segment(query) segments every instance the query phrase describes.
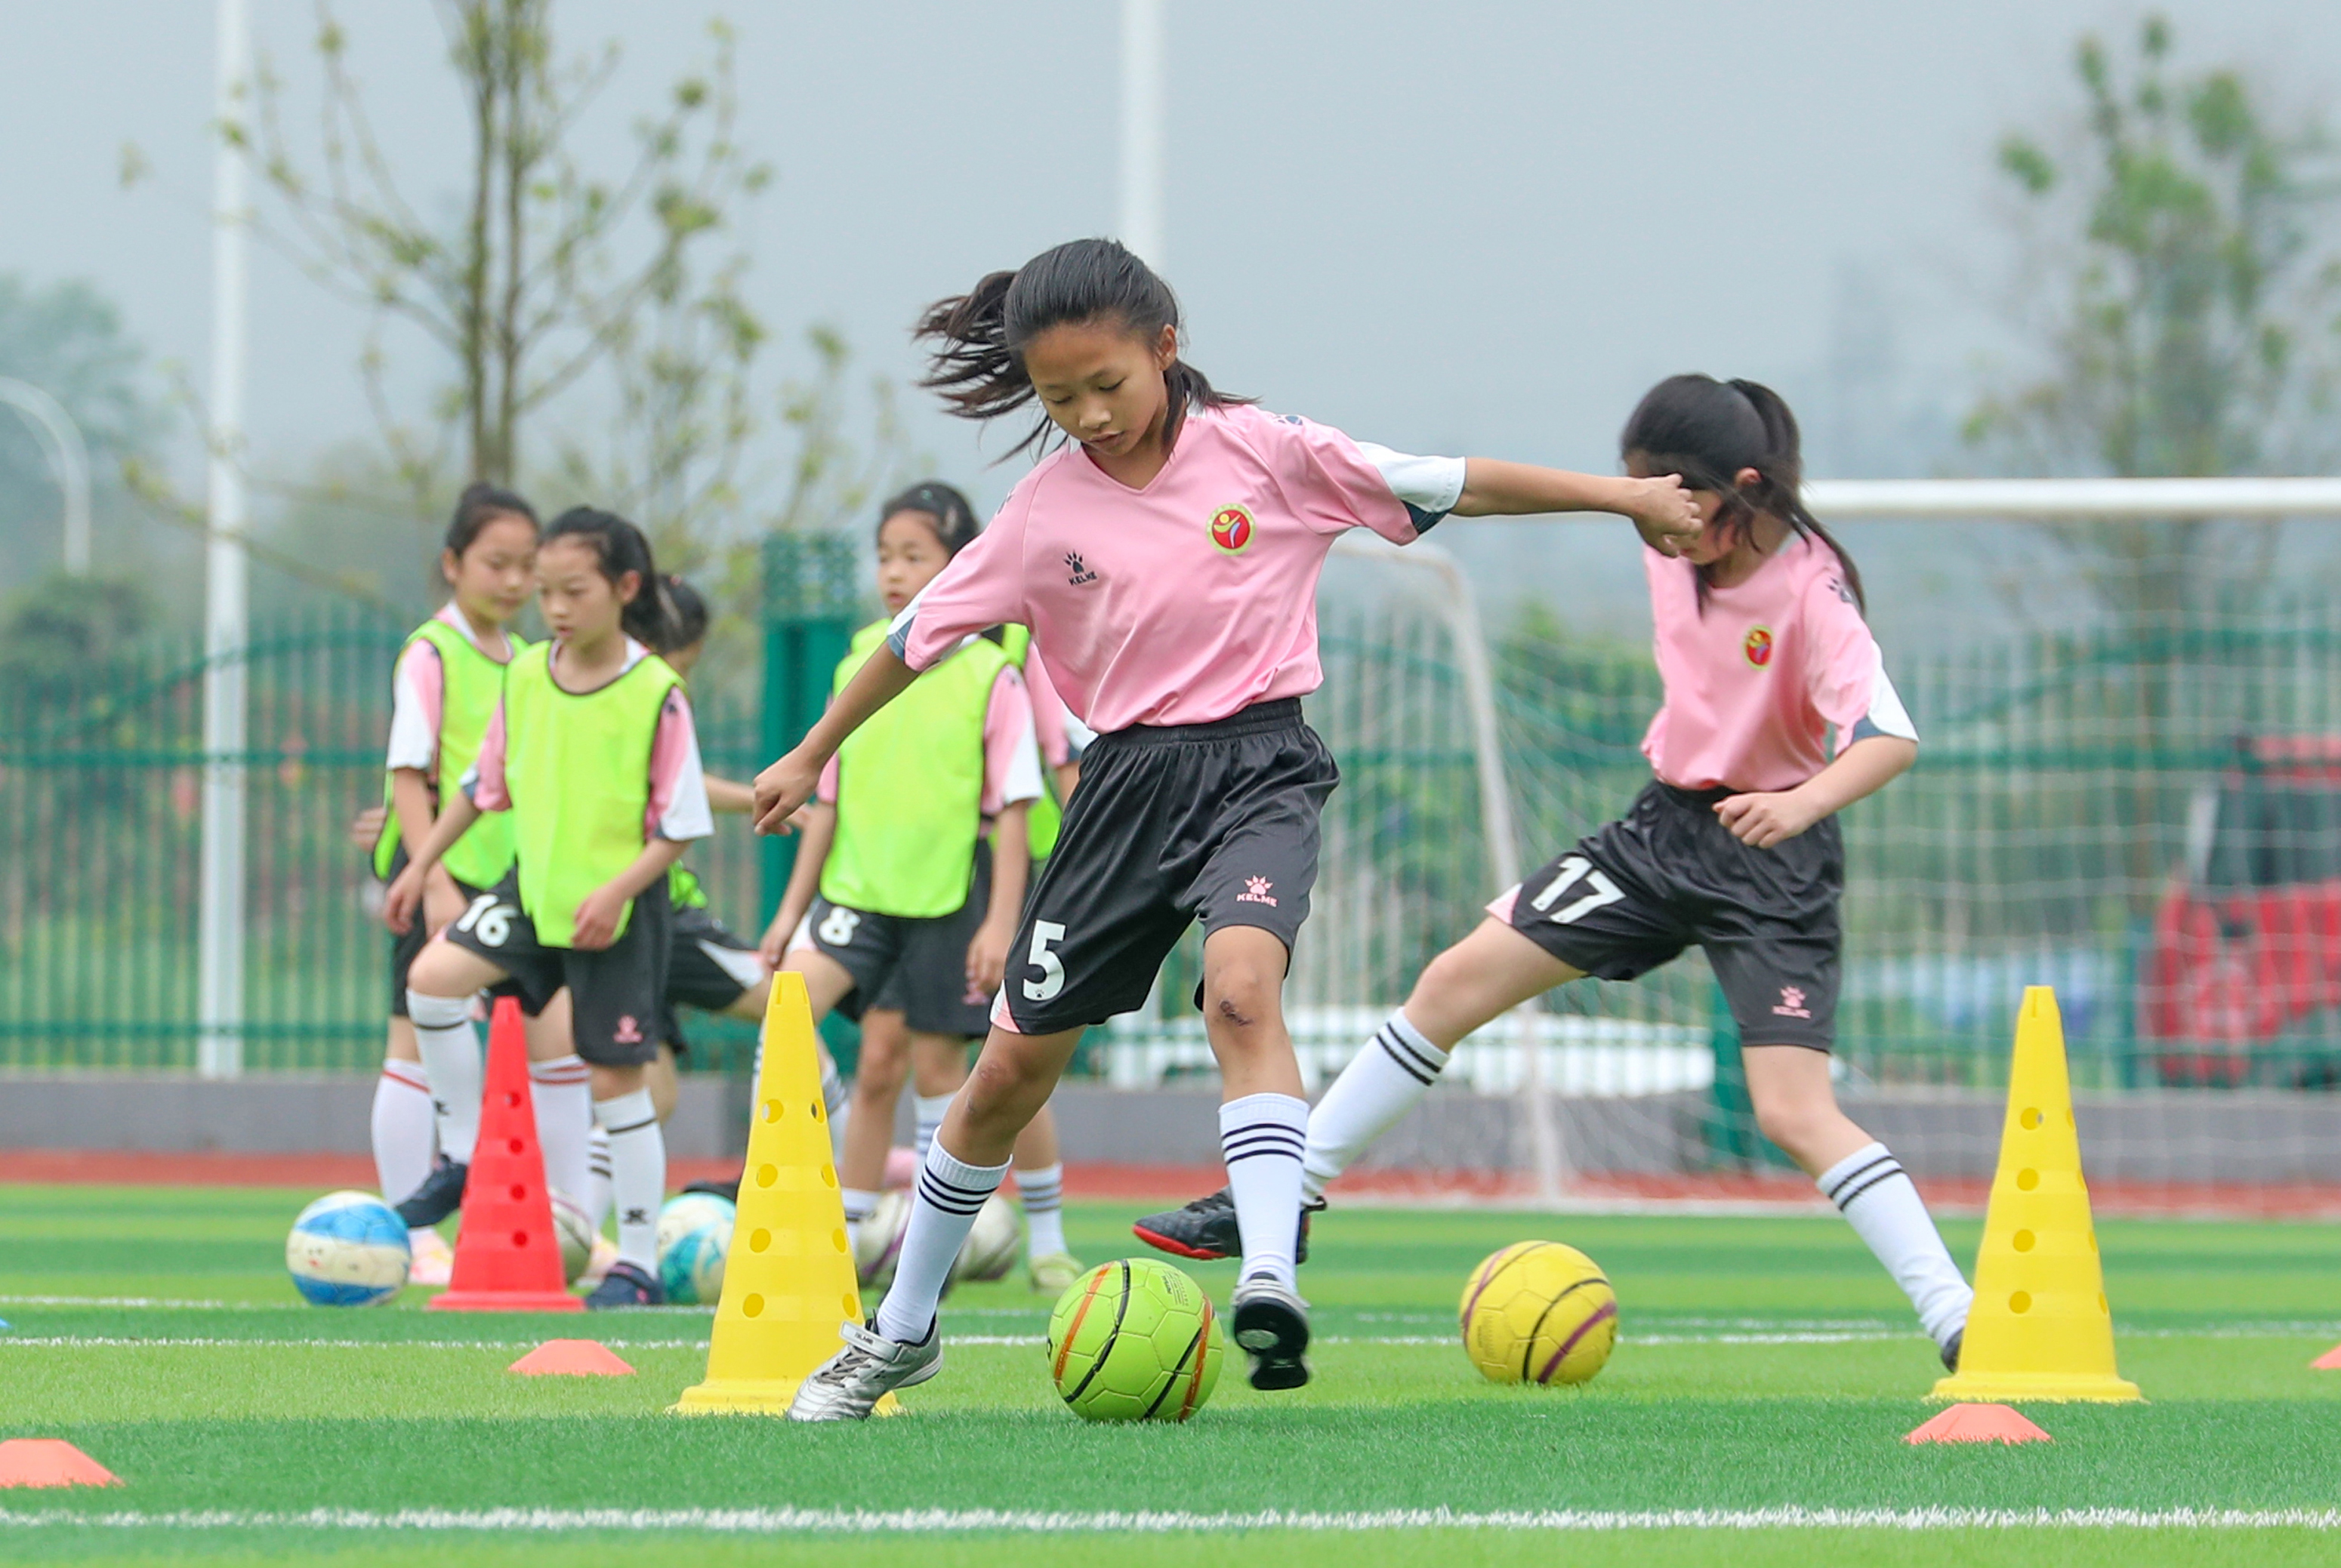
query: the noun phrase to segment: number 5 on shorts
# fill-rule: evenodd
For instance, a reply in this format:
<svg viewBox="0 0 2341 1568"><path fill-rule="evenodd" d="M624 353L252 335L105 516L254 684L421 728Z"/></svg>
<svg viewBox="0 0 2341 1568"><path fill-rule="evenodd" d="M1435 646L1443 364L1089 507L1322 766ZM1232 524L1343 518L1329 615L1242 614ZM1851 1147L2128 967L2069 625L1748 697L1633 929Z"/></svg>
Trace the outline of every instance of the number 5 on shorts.
<svg viewBox="0 0 2341 1568"><path fill-rule="evenodd" d="M1035 920L1028 960L1029 965L1041 970L1043 977L1038 981L1027 979L1022 982L1022 992L1027 1000L1039 1002L1052 999L1061 992L1065 980L1063 966L1058 954L1051 950L1051 944L1061 940L1066 934L1066 928L1061 923Z"/></svg>
<svg viewBox="0 0 2341 1568"><path fill-rule="evenodd" d="M1583 879L1593 890L1549 915L1554 923L1571 924L1593 910L1622 900L1624 893L1604 872L1595 868L1581 856L1569 856L1559 862L1554 878L1532 901L1532 908L1540 912L1549 911L1561 894Z"/></svg>

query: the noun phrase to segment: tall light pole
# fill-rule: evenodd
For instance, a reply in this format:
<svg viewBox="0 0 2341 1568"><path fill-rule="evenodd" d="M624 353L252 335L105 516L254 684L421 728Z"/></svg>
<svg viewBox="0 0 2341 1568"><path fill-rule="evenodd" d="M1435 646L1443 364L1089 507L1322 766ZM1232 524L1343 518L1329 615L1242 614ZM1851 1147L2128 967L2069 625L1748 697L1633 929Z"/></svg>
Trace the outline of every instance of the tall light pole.
<svg viewBox="0 0 2341 1568"><path fill-rule="evenodd" d="M247 166L241 137L228 129L248 125L249 44L245 0L216 0L213 330L208 447L204 767L198 922L199 971L197 1068L203 1077L234 1077L242 1073L244 912L247 590L243 412L246 337Z"/></svg>
<svg viewBox="0 0 2341 1568"><path fill-rule="evenodd" d="M1167 94L1165 84L1165 29L1161 0L1121 0L1121 114L1119 181L1119 239L1159 273L1166 267L1167 223L1165 200Z"/></svg>
<svg viewBox="0 0 2341 1568"><path fill-rule="evenodd" d="M42 388L20 380L0 376L0 402L20 412L40 438L60 489L63 506L63 564L67 575L86 576L91 568L90 470L87 452L80 431L67 411Z"/></svg>

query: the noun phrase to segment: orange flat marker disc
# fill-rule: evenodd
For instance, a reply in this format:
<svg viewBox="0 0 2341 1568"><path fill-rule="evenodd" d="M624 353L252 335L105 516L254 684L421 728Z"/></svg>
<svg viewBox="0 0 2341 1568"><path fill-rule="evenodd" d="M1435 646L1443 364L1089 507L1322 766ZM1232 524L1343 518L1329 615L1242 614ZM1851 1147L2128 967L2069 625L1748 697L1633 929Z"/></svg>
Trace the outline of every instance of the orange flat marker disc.
<svg viewBox="0 0 2341 1568"><path fill-rule="evenodd" d="M2341 1370L2341 1345L2337 1345L2317 1358L2310 1364L2313 1369L2323 1370Z"/></svg>
<svg viewBox="0 0 2341 1568"><path fill-rule="evenodd" d="M631 1375L636 1371L633 1367L599 1342L582 1339L554 1339L542 1345L511 1365L507 1371L524 1375Z"/></svg>
<svg viewBox="0 0 2341 1568"><path fill-rule="evenodd" d="M19 1487L39 1488L80 1485L120 1485L120 1479L68 1441L55 1439L22 1438L0 1441L0 1488Z"/></svg>
<svg viewBox="0 0 2341 1568"><path fill-rule="evenodd" d="M1950 1405L1907 1435L1904 1440L1908 1444L1998 1442L2004 1444L2054 1441L2048 1433L2007 1404L1973 1403Z"/></svg>

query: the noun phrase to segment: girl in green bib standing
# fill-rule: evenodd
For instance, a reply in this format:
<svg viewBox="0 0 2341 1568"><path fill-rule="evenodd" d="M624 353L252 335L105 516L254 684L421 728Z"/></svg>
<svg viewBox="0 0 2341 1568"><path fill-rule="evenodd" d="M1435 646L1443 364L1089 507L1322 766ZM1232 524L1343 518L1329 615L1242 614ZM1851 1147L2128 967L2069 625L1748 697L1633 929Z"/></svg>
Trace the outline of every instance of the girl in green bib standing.
<svg viewBox="0 0 2341 1568"><path fill-rule="evenodd" d="M449 602L409 636L394 666L392 722L385 759L384 808L367 836L374 874L388 883L406 868L480 748L502 690L504 668L527 645L508 630L529 599L539 538L538 517L521 495L484 484L473 484L459 497L444 539L439 570L453 593ZM393 940L391 960L391 1002L384 1066L372 1107L372 1144L383 1198L394 1206L412 1196L432 1176L434 1145L443 1141L405 999L409 968L429 936L461 916L473 899L502 879L513 862L509 827L497 819L458 840L424 881L420 918ZM444 1285L451 1258L445 1244L426 1224L415 1228L415 1282Z"/></svg>
<svg viewBox="0 0 2341 1568"><path fill-rule="evenodd" d="M650 649L668 640L666 601L647 541L633 524L608 512L573 508L547 529L536 561L541 608L553 639L513 658L479 755L422 849L389 890L384 917L394 932L411 925L430 869L484 812L508 812L515 854L512 870L428 944L409 971L408 1009L428 1065L434 1033L469 1032L470 997L510 980L531 1012L541 1012L567 988L577 1054L590 1066L593 1116L609 1137L621 1257L587 1301L593 1308L658 1305L655 1225L665 1183L664 1146L644 1072L656 1053L670 948L669 871L689 844L713 828L689 706L674 671Z"/></svg>
<svg viewBox="0 0 2341 1568"><path fill-rule="evenodd" d="M881 1025L865 1031L839 1165L849 1226L855 1234L876 1208L906 1066L920 1098L922 1146L967 1074L968 1046L986 1033L1035 854L1053 842L1056 811L1043 779L1032 704L1020 669L1029 633L1005 627L968 641L918 680L898 702L856 734L826 769L779 912L766 938L766 957L804 976L817 1018L833 1008L860 1019L868 1009L901 1010L906 1035ZM980 530L971 504L953 486L928 481L884 504L877 533L878 584L888 615L858 631L835 673L841 690L885 637L891 620ZM1061 1168L1053 1121L1044 1109L1016 1146L1016 1172L1029 1227L1028 1274L1036 1289L1061 1291L1081 1272L1065 1248L1061 1223Z"/></svg>

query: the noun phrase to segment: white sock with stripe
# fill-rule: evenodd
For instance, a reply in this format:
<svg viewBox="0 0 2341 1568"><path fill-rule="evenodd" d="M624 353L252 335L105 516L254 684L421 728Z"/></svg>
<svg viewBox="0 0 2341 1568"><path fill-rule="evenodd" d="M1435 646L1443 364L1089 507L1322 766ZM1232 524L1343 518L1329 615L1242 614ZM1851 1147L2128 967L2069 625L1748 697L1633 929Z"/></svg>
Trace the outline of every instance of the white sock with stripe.
<svg viewBox="0 0 2341 1568"><path fill-rule="evenodd" d="M914 1095L915 1131L915 1153L922 1163L955 1097L955 1092L936 1096Z"/></svg>
<svg viewBox="0 0 2341 1568"><path fill-rule="evenodd" d="M613 1174L609 1136L597 1121L591 1129L588 1139L588 1177L586 1193L583 1198L593 1232L597 1236L602 1235L613 1206Z"/></svg>
<svg viewBox="0 0 2341 1568"><path fill-rule="evenodd" d="M432 1096L441 1153L450 1161L468 1165L473 1156L479 1126L483 1069L480 1041L471 1017L471 998L427 997L409 988L407 1007Z"/></svg>
<svg viewBox="0 0 2341 1568"><path fill-rule="evenodd" d="M1818 1189L1834 1203L1908 1296L1926 1332L1941 1346L1966 1324L1974 1293L1952 1258L1913 1183L1884 1145L1873 1142L1837 1163L1817 1179Z"/></svg>
<svg viewBox="0 0 2341 1568"><path fill-rule="evenodd" d="M1224 1103L1220 1111L1222 1149L1243 1248L1240 1282L1265 1276L1291 1288L1298 1283L1295 1250L1302 1196L1302 1158L1310 1119L1309 1103L1295 1096L1264 1092Z"/></svg>
<svg viewBox="0 0 2341 1568"><path fill-rule="evenodd" d="M1449 1061L1449 1053L1437 1047L1412 1025L1401 1008L1394 1011L1320 1098L1309 1118L1307 1149L1304 1157L1304 1197L1312 1200L1421 1099Z"/></svg>
<svg viewBox="0 0 2341 1568"><path fill-rule="evenodd" d="M1066 1251L1061 1207L1063 1166L1061 1162L1032 1171L1016 1167L1013 1177L1026 1218L1028 1233L1028 1259L1034 1259Z"/></svg>
<svg viewBox="0 0 2341 1568"><path fill-rule="evenodd" d="M969 1165L953 1157L938 1139L930 1147L916 1183L911 1212L892 1285L875 1317L877 1333L899 1343L922 1342L935 1320L943 1285L979 1211L1007 1175L1008 1163L988 1167Z"/></svg>
<svg viewBox="0 0 2341 1568"><path fill-rule="evenodd" d="M654 1281L658 1276L656 1231L659 1210L664 1196L666 1159L662 1136L649 1089L643 1088L593 1103L594 1118L609 1136L613 1186L618 1215L618 1243L621 1260L634 1265Z"/></svg>
<svg viewBox="0 0 2341 1568"><path fill-rule="evenodd" d="M372 1107L371 1138L383 1201L394 1206L412 1193L429 1174L435 1134L434 1116L427 1076L419 1061L385 1060Z"/></svg>
<svg viewBox="0 0 2341 1568"><path fill-rule="evenodd" d="M842 1189L842 1205L850 1247L859 1247L860 1227L872 1214L882 1195L877 1192L861 1189Z"/></svg>
<svg viewBox="0 0 2341 1568"><path fill-rule="evenodd" d="M849 1089L827 1047L823 1045L818 1047L822 1091L825 1115L829 1121L833 1154L842 1155L851 1098ZM757 1059L761 1066L761 1044Z"/></svg>
<svg viewBox="0 0 2341 1568"><path fill-rule="evenodd" d="M574 1054L530 1064L531 1098L548 1186L582 1206L587 1200L591 1177L590 1138L594 1128L590 1068L581 1057Z"/></svg>

